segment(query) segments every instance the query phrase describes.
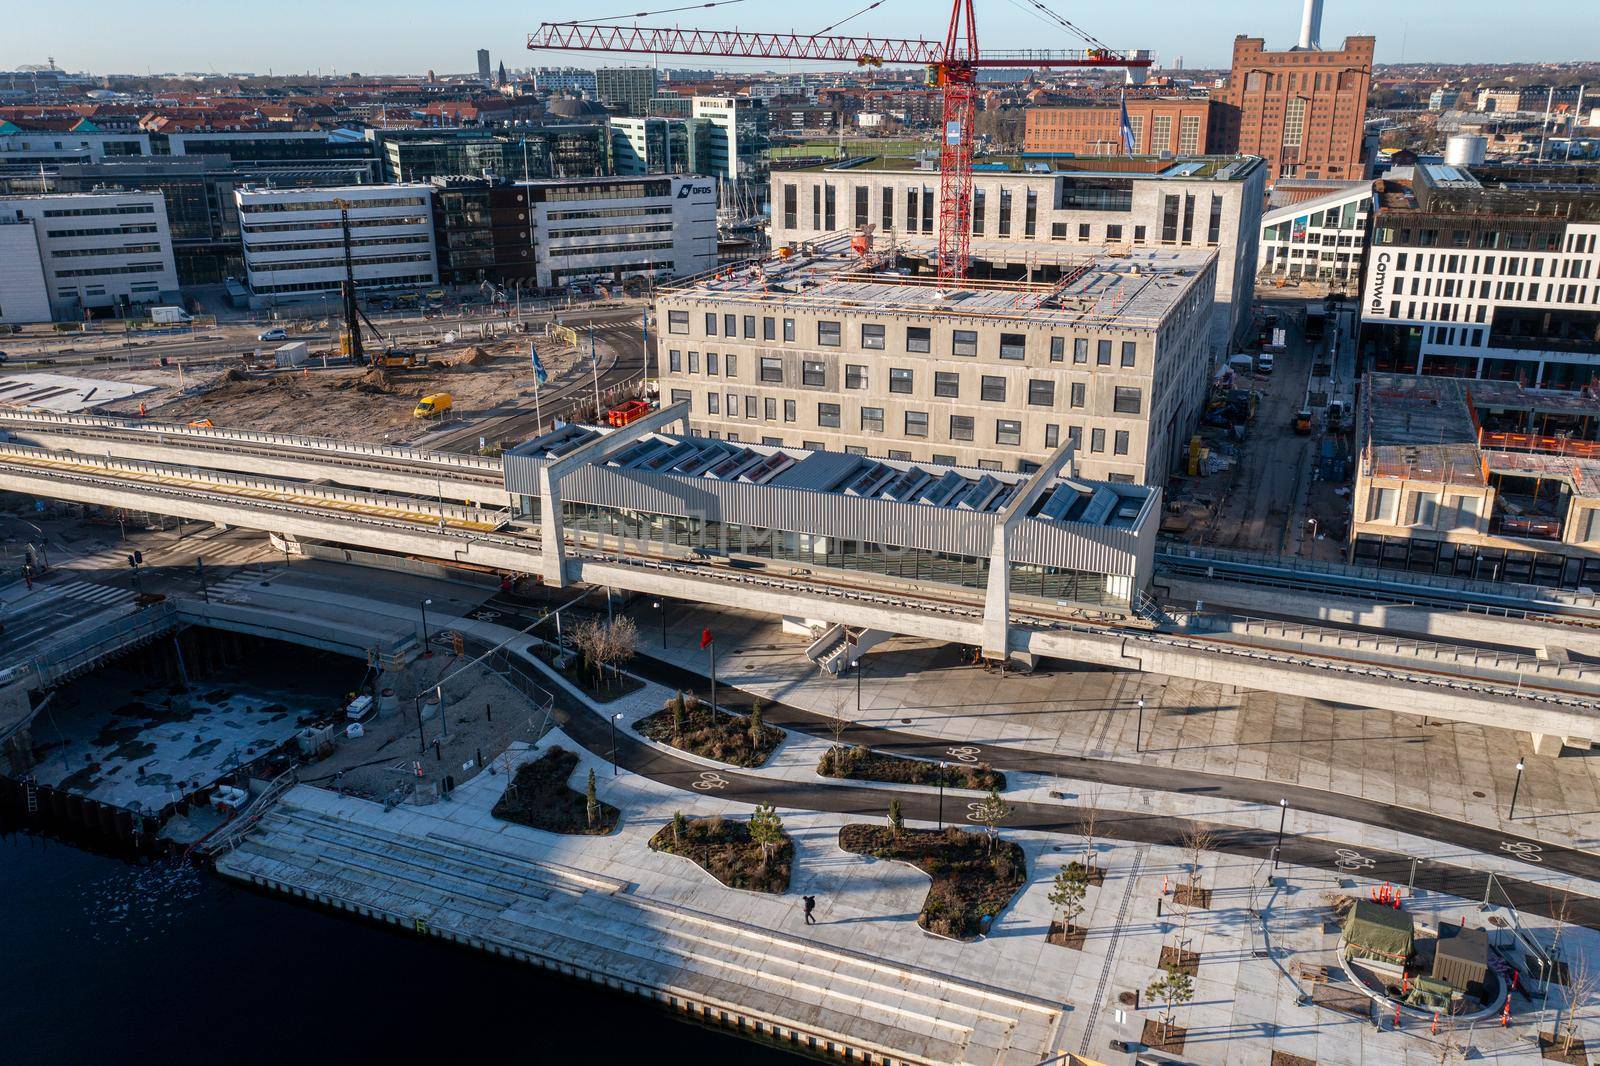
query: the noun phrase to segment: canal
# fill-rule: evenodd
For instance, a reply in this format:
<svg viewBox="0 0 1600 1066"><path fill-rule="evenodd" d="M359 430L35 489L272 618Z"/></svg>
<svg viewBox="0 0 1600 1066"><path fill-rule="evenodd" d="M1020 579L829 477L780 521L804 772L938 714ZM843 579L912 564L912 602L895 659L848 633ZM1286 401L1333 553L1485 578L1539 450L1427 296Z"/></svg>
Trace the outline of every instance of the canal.
<svg viewBox="0 0 1600 1066"><path fill-rule="evenodd" d="M5 1063L28 1066L115 1061L133 1063L226 1062L233 1066L295 1062L468 1061L482 1055L549 1062L633 1063L705 1060L775 1066L803 1061L789 1054L676 1020L639 1000L546 975L532 969L251 892L170 860L136 863L16 830L0 813L0 899L6 906L5 950L0 952L0 1031Z"/></svg>

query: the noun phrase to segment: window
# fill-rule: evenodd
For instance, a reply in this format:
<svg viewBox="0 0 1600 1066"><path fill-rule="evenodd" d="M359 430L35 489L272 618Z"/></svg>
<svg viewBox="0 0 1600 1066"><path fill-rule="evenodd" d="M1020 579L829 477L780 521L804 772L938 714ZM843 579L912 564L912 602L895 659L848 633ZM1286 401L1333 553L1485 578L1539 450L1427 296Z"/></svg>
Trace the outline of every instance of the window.
<svg viewBox="0 0 1600 1066"><path fill-rule="evenodd" d="M1161 238L1163 243L1176 243L1178 232L1179 210L1179 198L1175 195L1164 195L1163 200L1162 231Z"/></svg>
<svg viewBox="0 0 1600 1066"><path fill-rule="evenodd" d="M783 188L783 223L785 228L792 230L798 228L797 215L797 186L792 183L784 183Z"/></svg>
<svg viewBox="0 0 1600 1066"><path fill-rule="evenodd" d="M1097 340L1096 357L1096 365L1103 366L1111 366L1112 341L1106 339Z"/></svg>
<svg viewBox="0 0 1600 1066"><path fill-rule="evenodd" d="M847 364L845 368L845 389L859 390L868 388L868 381L867 368L863 365Z"/></svg>
<svg viewBox="0 0 1600 1066"><path fill-rule="evenodd" d="M675 389L671 391L670 398L671 404L685 403L689 403L692 411L692 393L688 390Z"/></svg>
<svg viewBox="0 0 1600 1066"><path fill-rule="evenodd" d="M893 460L910 462L912 458L911 454L908 450L894 449L890 449L888 453L888 458Z"/></svg>
<svg viewBox="0 0 1600 1066"><path fill-rule="evenodd" d="M797 401L790 399L783 400L783 420L787 423L792 423L797 421Z"/></svg>
<svg viewBox="0 0 1600 1066"><path fill-rule="evenodd" d="M885 329L883 325L864 324L861 328L861 348L880 350L885 349Z"/></svg>
<svg viewBox="0 0 1600 1066"><path fill-rule="evenodd" d="M1012 205L1012 195L1011 190L1002 187L999 197L998 236L1004 238L1010 237L1011 227Z"/></svg>
<svg viewBox="0 0 1600 1066"><path fill-rule="evenodd" d="M1213 193L1211 197L1210 211L1208 223L1207 238L1208 244L1215 245L1219 243L1222 214L1222 198L1220 194Z"/></svg>
<svg viewBox="0 0 1600 1066"><path fill-rule="evenodd" d="M1076 364L1087 364L1088 360L1088 345L1089 343L1087 338L1074 338L1073 362Z"/></svg>
<svg viewBox="0 0 1600 1066"><path fill-rule="evenodd" d="M755 333L756 316L752 315L746 315L742 317L743 337L747 339L754 339Z"/></svg>
<svg viewBox="0 0 1600 1066"><path fill-rule="evenodd" d="M732 353L724 353L724 369L726 376L731 378L737 376L737 356Z"/></svg>
<svg viewBox="0 0 1600 1066"><path fill-rule="evenodd" d="M713 337L717 335L717 317L716 313L709 312L704 314L705 326L705 334L709 337Z"/></svg>
<svg viewBox="0 0 1600 1066"><path fill-rule="evenodd" d="M1034 237L1036 233L1037 213L1037 191L1031 188L1026 191L1025 202L1024 237Z"/></svg>
<svg viewBox="0 0 1600 1066"><path fill-rule="evenodd" d="M669 372L676 373L681 372L682 366L682 351L673 349L669 351Z"/></svg>
<svg viewBox="0 0 1600 1066"><path fill-rule="evenodd" d="M904 435L908 437L919 437L924 438L928 436L929 422L929 415L925 412L907 411L904 417Z"/></svg>
<svg viewBox="0 0 1600 1066"><path fill-rule="evenodd" d="M671 334L686 335L689 331L688 311L668 311L668 332Z"/></svg>
<svg viewBox="0 0 1600 1066"><path fill-rule="evenodd" d="M1097 454L1105 452L1105 430L1101 428L1096 428L1091 430L1091 442L1090 451Z"/></svg>
<svg viewBox="0 0 1600 1066"><path fill-rule="evenodd" d="M781 384L784 379L782 358L773 356L761 356L760 361L759 379L763 382Z"/></svg>
<svg viewBox="0 0 1600 1066"><path fill-rule="evenodd" d="M1124 341L1121 345L1121 367L1126 368L1132 368L1136 366L1137 348L1137 343L1133 341Z"/></svg>
<svg viewBox="0 0 1600 1066"><path fill-rule="evenodd" d="M723 336L730 338L736 338L738 335L738 316L734 314L725 314L723 317Z"/></svg>
<svg viewBox="0 0 1600 1066"><path fill-rule="evenodd" d="M1181 238L1183 244L1187 245L1192 241L1195 210L1195 198L1192 192L1184 195L1184 214Z"/></svg>
<svg viewBox="0 0 1600 1066"><path fill-rule="evenodd" d="M714 391L707 394L707 409L709 414L720 414L720 395Z"/></svg>
<svg viewBox="0 0 1600 1066"><path fill-rule="evenodd" d="M950 417L950 425L949 436L952 441L972 441L974 437L974 417L955 415Z"/></svg>
<svg viewBox="0 0 1600 1066"><path fill-rule="evenodd" d="M764 316L762 320L762 339L766 341L772 341L776 339L776 321L774 317L768 316Z"/></svg>
<svg viewBox="0 0 1600 1066"><path fill-rule="evenodd" d="M726 401L725 412L730 417L738 417L740 412L739 409L739 396L735 393L730 392L726 394Z"/></svg>
<svg viewBox="0 0 1600 1066"><path fill-rule="evenodd" d="M985 210L986 192L982 189L974 189L974 195L972 217L972 231L974 235L983 236L985 222L984 220Z"/></svg>
<svg viewBox="0 0 1600 1066"><path fill-rule="evenodd" d="M824 363L816 361L802 361L802 384L807 387L826 387L826 367Z"/></svg>
<svg viewBox="0 0 1600 1066"><path fill-rule="evenodd" d="M1064 361L1065 355L1065 338L1059 337L1050 337L1050 361L1055 362L1060 362Z"/></svg>
<svg viewBox="0 0 1600 1066"><path fill-rule="evenodd" d="M860 429L865 432L871 432L880 433L884 431L884 409L880 407L862 407L860 411Z"/></svg>
<svg viewBox="0 0 1600 1066"><path fill-rule="evenodd" d="M688 369L690 374L696 374L700 372L700 353L691 350L688 354Z"/></svg>
<svg viewBox="0 0 1600 1066"><path fill-rule="evenodd" d="M1052 407L1054 400L1054 381L1034 379L1029 381L1028 392L1028 405L1033 406Z"/></svg>
<svg viewBox="0 0 1600 1066"><path fill-rule="evenodd" d="M1092 235L1091 224L1085 223L1078 225L1078 239L1084 241L1090 240Z"/></svg>
<svg viewBox="0 0 1600 1066"><path fill-rule="evenodd" d="M935 372L934 379L934 396L945 398L959 398L959 374L952 372Z"/></svg>
<svg viewBox="0 0 1600 1066"><path fill-rule="evenodd" d="M1070 406L1073 408L1083 408L1086 404L1086 384L1082 382L1075 382L1071 384L1070 395Z"/></svg>
<svg viewBox="0 0 1600 1066"><path fill-rule="evenodd" d="M997 420L996 427L996 444L1001 445L1019 445L1021 441L1021 435L1020 422L1015 420L1003 420Z"/></svg>
<svg viewBox="0 0 1600 1066"><path fill-rule="evenodd" d="M950 466L956 465L956 458L952 455L937 453L933 453L931 460L932 463Z"/></svg>
<svg viewBox="0 0 1600 1066"><path fill-rule="evenodd" d="M1026 335L1002 333L1000 337L1000 355L1001 359L1021 360L1026 358Z"/></svg>
<svg viewBox="0 0 1600 1066"><path fill-rule="evenodd" d="M1142 225L1136 225L1134 231L1134 243L1139 244L1145 243L1146 238L1147 228Z"/></svg>
<svg viewBox="0 0 1600 1066"><path fill-rule="evenodd" d="M890 393L912 394L914 386L914 373L908 369L891 368L890 373Z"/></svg>
<svg viewBox="0 0 1600 1066"><path fill-rule="evenodd" d="M1044 446L1046 449L1053 450L1059 447L1059 426L1055 424L1046 424L1044 428Z"/></svg>
<svg viewBox="0 0 1600 1066"><path fill-rule="evenodd" d="M917 327L913 326L906 329L906 351L913 353L927 353L931 351L931 329L927 327Z"/></svg>
<svg viewBox="0 0 1600 1066"><path fill-rule="evenodd" d="M1106 230L1106 240L1109 242L1122 242L1124 226L1120 224L1114 225L1107 225Z"/></svg>
<svg viewBox="0 0 1600 1066"><path fill-rule="evenodd" d="M1129 431L1119 430L1114 433L1114 446L1113 450L1115 455L1127 455L1129 448Z"/></svg>
<svg viewBox="0 0 1600 1066"><path fill-rule="evenodd" d="M990 376L986 375L981 377L980 398L988 402L1004 402L1006 398L1006 378L999 376Z"/></svg>
<svg viewBox="0 0 1600 1066"><path fill-rule="evenodd" d="M886 186L881 190L881 229L886 232L894 230L894 195L892 187Z"/></svg>
<svg viewBox="0 0 1600 1066"><path fill-rule="evenodd" d="M853 194L854 206L854 226L858 229L864 229L869 224L870 200L870 191L868 187L863 185L854 186Z"/></svg>
<svg viewBox="0 0 1600 1066"><path fill-rule="evenodd" d="M767 421L774 421L777 417L777 412L776 399L772 397L766 397L763 401L763 418Z"/></svg>
<svg viewBox="0 0 1600 1066"><path fill-rule="evenodd" d="M826 346L837 347L841 345L842 339L841 324L837 321L824 321L817 322L817 342L819 346Z"/></svg>
<svg viewBox="0 0 1600 1066"><path fill-rule="evenodd" d="M795 319L791 318L783 318L783 341L788 342L793 342L796 337Z"/></svg>
<svg viewBox="0 0 1600 1066"><path fill-rule="evenodd" d="M836 403L819 403L817 409L817 418L819 426L827 428L838 428L840 424L840 405Z"/></svg>
<svg viewBox="0 0 1600 1066"><path fill-rule="evenodd" d="M977 356L977 335L976 331L960 330L954 330L952 334L952 351L955 356Z"/></svg>
<svg viewBox="0 0 1600 1066"><path fill-rule="evenodd" d="M718 353L712 352L706 352L706 360L707 374L711 376L719 376L719 360Z"/></svg>
<svg viewBox="0 0 1600 1066"><path fill-rule="evenodd" d="M1139 414L1142 406L1142 390L1137 387L1127 387L1119 386L1115 388L1113 409L1116 413L1125 414Z"/></svg>
<svg viewBox="0 0 1600 1066"><path fill-rule="evenodd" d="M836 219L836 188L830 183L824 187L825 207L824 229L831 231L837 228Z"/></svg>

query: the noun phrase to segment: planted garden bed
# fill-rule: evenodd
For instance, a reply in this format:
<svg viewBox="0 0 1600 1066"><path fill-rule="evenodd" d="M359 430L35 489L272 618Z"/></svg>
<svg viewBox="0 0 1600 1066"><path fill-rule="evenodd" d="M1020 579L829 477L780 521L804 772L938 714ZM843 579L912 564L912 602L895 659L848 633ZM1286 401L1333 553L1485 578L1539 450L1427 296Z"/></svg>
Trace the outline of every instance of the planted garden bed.
<svg viewBox="0 0 1600 1066"><path fill-rule="evenodd" d="M642 689L644 682L630 675L606 669L586 668L580 655L575 652L564 653L555 646L535 644L529 650L592 700L598 703L608 703Z"/></svg>
<svg viewBox="0 0 1600 1066"><path fill-rule="evenodd" d="M1212 894L1210 889L1202 888L1185 883L1175 887L1173 895L1174 901L1179 904L1201 909L1209 909Z"/></svg>
<svg viewBox="0 0 1600 1066"><path fill-rule="evenodd" d="M720 710L713 715L710 706L692 697L676 696L664 708L636 723L635 730L650 739L696 755L737 766L750 768L762 766L784 739L784 730L760 723L760 704L753 705L751 714L733 715Z"/></svg>
<svg viewBox="0 0 1600 1066"><path fill-rule="evenodd" d="M715 818L686 820L680 815L657 832L649 842L650 849L689 858L727 887L782 895L788 889L793 857L793 842L786 834L782 834L781 841L764 850L752 837L749 822Z"/></svg>
<svg viewBox="0 0 1600 1066"><path fill-rule="evenodd" d="M933 881L920 913L918 924L936 934L969 940L985 933L994 919L1026 881L1026 862L1022 847L1010 841L995 841L992 848L988 836L951 827L945 830L892 829L885 826L851 824L841 829L839 843L845 851L907 862L929 874Z"/></svg>
<svg viewBox="0 0 1600 1066"><path fill-rule="evenodd" d="M940 767L937 762L894 756L859 746L833 745L825 752L818 766L818 773L828 777L934 786L939 785ZM985 764L945 764L943 785L948 788L962 788L980 791L1005 790L1006 776Z"/></svg>
<svg viewBox="0 0 1600 1066"><path fill-rule="evenodd" d="M1185 1045L1186 1029L1176 1025L1162 1025L1158 1020L1146 1019L1142 1028L1141 1042L1148 1048L1174 1055L1181 1054Z"/></svg>
<svg viewBox="0 0 1600 1066"><path fill-rule="evenodd" d="M578 755L561 748L552 748L538 759L520 765L492 810L493 817L538 829L567 834L602 835L608 833L618 824L619 812L614 806L598 801L591 806L585 793L572 789L568 782L579 763Z"/></svg>
<svg viewBox="0 0 1600 1066"><path fill-rule="evenodd" d="M1077 950L1082 950L1086 937L1087 929L1056 921L1051 921L1047 936L1047 942L1057 946L1061 946Z"/></svg>
<svg viewBox="0 0 1600 1066"><path fill-rule="evenodd" d="M1200 959L1199 952L1183 951L1174 946L1166 945L1160 948L1158 967L1172 973L1181 973L1191 977L1197 976Z"/></svg>

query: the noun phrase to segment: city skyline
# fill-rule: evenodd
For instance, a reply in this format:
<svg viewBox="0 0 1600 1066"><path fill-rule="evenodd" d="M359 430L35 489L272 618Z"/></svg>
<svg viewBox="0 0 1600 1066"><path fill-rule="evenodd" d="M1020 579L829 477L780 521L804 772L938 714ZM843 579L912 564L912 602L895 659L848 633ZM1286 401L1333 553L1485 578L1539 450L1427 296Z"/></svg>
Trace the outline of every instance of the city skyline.
<svg viewBox="0 0 1600 1066"><path fill-rule="evenodd" d="M270 24L252 24L246 34L226 19L205 20L183 33L140 43L140 63L130 65L128 42L110 37L99 43L71 30L54 9L34 7L13 12L0 55L0 70L54 59L63 69L101 74L272 72L472 73L478 47L509 67L620 65L640 58L589 53L527 52L524 36L541 21L577 18L592 14L581 5L564 1L523 17L485 4L454 6L447 24L429 24L429 7L411 0L384 5L381 13L430 30L409 36L371 34L376 6L364 0L334 9L291 0ZM1455 5L1445 21L1423 4L1381 5L1375 0L1338 0L1325 11L1323 39L1333 45L1349 34L1377 36L1377 62L1561 62L1584 57L1551 53L1550 27L1563 26L1557 43L1600 40L1600 10L1576 0L1552 0L1539 20L1507 20L1502 6L1471 0ZM1230 0L1202 7L1155 0L1144 10L1060 10L1110 46L1153 49L1163 66L1182 56L1187 68L1225 67L1234 35L1265 36L1269 47L1290 47L1299 23L1299 4L1289 0L1271 6ZM1076 45L1070 34L1015 6L992 4L979 9L980 39L989 48ZM680 24L814 33L847 17L857 6L847 0L823 0L809 25L783 25L782 15L745 16L713 9L695 13ZM837 31L900 36L941 34L941 17L888 5L848 22ZM663 57L662 65L731 69L818 69L818 64L777 64L706 57ZM171 0L155 0L147 9L147 25L178 23L189 13ZM73 9L89 25L113 16L106 0L87 0ZM1488 41L1499 55L1482 55ZM324 28L307 37L305 26Z"/></svg>

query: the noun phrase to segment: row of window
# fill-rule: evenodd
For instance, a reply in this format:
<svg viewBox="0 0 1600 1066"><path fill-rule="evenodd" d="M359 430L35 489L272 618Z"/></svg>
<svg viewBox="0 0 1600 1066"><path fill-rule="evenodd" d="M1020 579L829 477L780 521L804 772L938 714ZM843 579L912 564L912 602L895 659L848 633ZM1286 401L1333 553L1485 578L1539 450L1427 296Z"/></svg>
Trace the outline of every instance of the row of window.
<svg viewBox="0 0 1600 1066"><path fill-rule="evenodd" d="M672 214L672 206L650 206L648 207L613 207L577 210L552 210L547 212L545 217L548 221L602 219L618 217L638 217L667 214Z"/></svg>
<svg viewBox="0 0 1600 1066"><path fill-rule="evenodd" d="M55 250L51 252L51 258L72 258L96 256L161 253L163 247L158 243L145 243L115 247L103 247Z"/></svg>
<svg viewBox="0 0 1600 1066"><path fill-rule="evenodd" d="M631 252L666 251L674 248L674 241L658 241L579 246L549 247L548 251L550 259L567 258L580 256L603 255Z"/></svg>
<svg viewBox="0 0 1600 1066"><path fill-rule="evenodd" d="M757 316L727 313L720 316L713 312L705 312L704 317L704 336L756 340ZM932 354L933 327L904 326L902 338L904 352L914 354ZM1028 335L1017 333L1000 333L998 347L998 358L1019 361L1027 359ZM950 332L950 354L957 356L977 356L980 352L978 331L955 329ZM884 324L861 324L858 342L859 350L887 350L888 329ZM843 324L834 320L818 320L816 324L816 347L843 347ZM671 335L688 335L690 331L689 311L668 310L667 332ZM1119 359L1121 368L1136 368L1138 345L1134 340L1121 341ZM1095 344L1095 364L1111 366L1115 343L1109 339L1099 339ZM1073 338L1073 363L1089 364L1090 338ZM1049 359L1053 362L1065 362L1067 337L1049 337ZM777 341L778 319L764 315L760 321L762 342ZM782 318L782 341L796 341L796 324L794 318Z"/></svg>
<svg viewBox="0 0 1600 1066"><path fill-rule="evenodd" d="M240 203L239 210L243 214L301 212L318 211L337 211L344 207L354 210L385 209L404 207L418 207L429 206L431 200L425 195L365 200L355 200L343 203L332 200L308 201L269 201Z"/></svg>
<svg viewBox="0 0 1600 1066"><path fill-rule="evenodd" d="M343 250L343 239L331 238L325 240L247 244L247 251L254 253L296 251ZM414 233L409 235L363 238L351 238L351 248L427 243L431 236L426 233Z"/></svg>
<svg viewBox="0 0 1600 1066"><path fill-rule="evenodd" d="M342 267L342 259L331 256L314 260L253 262L247 257L247 265L252 272L261 273L285 272L299 270L327 270ZM352 258L354 268L392 264L433 262L433 253L425 253L359 257Z"/></svg>
<svg viewBox="0 0 1600 1066"><path fill-rule="evenodd" d="M550 240L567 238L672 232L674 224L668 221L659 223L633 224L566 229L551 229L547 235Z"/></svg>
<svg viewBox="0 0 1600 1066"><path fill-rule="evenodd" d="M71 238L130 235L159 232L156 224L126 224L112 227L59 230L47 230L48 238Z"/></svg>
<svg viewBox="0 0 1600 1066"><path fill-rule="evenodd" d="M47 209L42 212L43 217L48 218L140 214L154 214L156 210L155 204L136 203L134 204L122 204L111 207L95 207Z"/></svg>
<svg viewBox="0 0 1600 1066"><path fill-rule="evenodd" d="M53 272L56 279L66 278L162 272L167 269L163 264L133 264L110 267L86 268L70 270L57 270Z"/></svg>
<svg viewBox="0 0 1600 1066"><path fill-rule="evenodd" d="M343 282L335 279L266 285L257 284L252 280L251 291L258 294L337 291ZM414 274L405 276L393 275L367 279L356 278L357 289L395 289L435 283L438 277L433 274Z"/></svg>
<svg viewBox="0 0 1600 1066"><path fill-rule="evenodd" d="M781 402L782 423L798 423L798 401L729 392L725 394L712 391L705 394L705 413L727 418L778 422ZM1090 428L1090 454L1105 454L1109 440L1112 455L1125 456L1130 453L1131 431ZM976 441L977 420L974 416L950 415L945 439L959 443L971 443ZM903 412L900 435L906 438L925 439L930 436L931 415L924 411ZM1022 446L1022 430L1020 420L995 419L992 440L998 446ZM886 413L882 407L863 406L859 410L859 431L865 433L885 433ZM816 406L815 426L826 429L842 429L842 409L839 403L819 402ZM1047 423L1043 427L1041 447L1047 451L1060 447L1061 426ZM689 403L692 412L695 406L694 395L690 390L675 389L670 392L671 403ZM1083 426L1067 426L1067 437L1077 447L1082 447ZM954 457L933 460L954 463ZM732 432L727 439L738 439Z"/></svg>
<svg viewBox="0 0 1600 1066"><path fill-rule="evenodd" d="M242 227L245 234L315 230L342 230L342 224L338 219L297 222L275 223L249 223ZM432 225L429 216L415 215L351 218L349 222L350 228L406 226L413 227Z"/></svg>

